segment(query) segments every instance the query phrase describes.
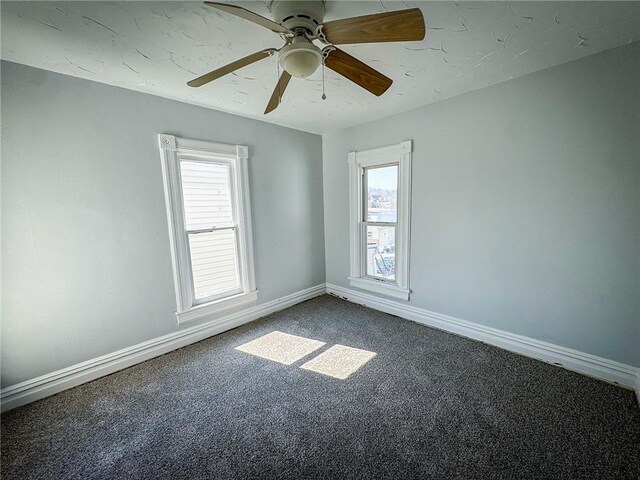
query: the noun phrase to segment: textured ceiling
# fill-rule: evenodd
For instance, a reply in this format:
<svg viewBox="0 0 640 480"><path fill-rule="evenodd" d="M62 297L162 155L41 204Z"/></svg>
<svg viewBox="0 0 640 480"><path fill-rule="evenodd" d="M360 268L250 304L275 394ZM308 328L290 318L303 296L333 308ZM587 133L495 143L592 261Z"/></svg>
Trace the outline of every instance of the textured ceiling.
<svg viewBox="0 0 640 480"><path fill-rule="evenodd" d="M342 48L395 80L387 93L378 98L327 69L325 77L327 99L323 101L321 68L309 79L292 79L281 106L268 116L262 114L276 82L277 72L276 58L272 57L198 89L187 87L186 81L265 47L281 47L282 41L276 34L251 23L195 2L2 2L2 59L158 95L316 133L323 133L387 116L536 71L640 39L639 2L428 2L379 0L375 1L326 1L327 20L420 6L426 19L428 37L419 43L353 45ZM233 2L265 16L270 16L268 1Z"/></svg>

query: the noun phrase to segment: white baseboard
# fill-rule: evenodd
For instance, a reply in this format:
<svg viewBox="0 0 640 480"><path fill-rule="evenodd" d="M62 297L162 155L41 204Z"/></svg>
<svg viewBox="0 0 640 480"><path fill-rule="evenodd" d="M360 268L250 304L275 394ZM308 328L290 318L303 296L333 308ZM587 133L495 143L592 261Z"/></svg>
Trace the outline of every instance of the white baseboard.
<svg viewBox="0 0 640 480"><path fill-rule="evenodd" d="M489 327L422 309L331 284L327 284L327 293L337 296L346 300L423 324L479 341L588 375L634 389L640 403L640 368L635 367L597 356Z"/></svg>
<svg viewBox="0 0 640 480"><path fill-rule="evenodd" d="M315 297L326 293L325 285L321 284L260 305L245 309L196 326L187 328L99 357L10 386L0 391L0 404L3 412L104 376L228 330Z"/></svg>
<svg viewBox="0 0 640 480"><path fill-rule="evenodd" d="M331 284L321 284L266 303L224 316L212 321L184 329L81 363L10 386L0 391L0 404L3 412L79 385L223 332L304 301L326 293L419 323L470 338L572 370L634 389L640 404L640 368L635 367L589 354L451 317Z"/></svg>

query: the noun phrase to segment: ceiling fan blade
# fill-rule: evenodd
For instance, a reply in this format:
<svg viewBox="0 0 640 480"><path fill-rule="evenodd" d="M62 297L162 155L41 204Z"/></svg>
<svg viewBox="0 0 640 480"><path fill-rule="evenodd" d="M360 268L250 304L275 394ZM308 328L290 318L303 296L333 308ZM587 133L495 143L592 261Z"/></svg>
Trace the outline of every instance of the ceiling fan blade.
<svg viewBox="0 0 640 480"><path fill-rule="evenodd" d="M269 113L277 108L281 100L285 90L291 78L291 76L287 71L283 71L276 86L265 110L264 114Z"/></svg>
<svg viewBox="0 0 640 480"><path fill-rule="evenodd" d="M188 82L187 85L191 87L199 87L234 71L251 64L268 57L274 53L277 49L266 49L245 57L208 73Z"/></svg>
<svg viewBox="0 0 640 480"><path fill-rule="evenodd" d="M292 34L291 30L288 29L269 19L241 7L233 5L221 3L205 1L204 4L240 17L262 26L276 33Z"/></svg>
<svg viewBox="0 0 640 480"><path fill-rule="evenodd" d="M324 62L325 66L338 73L377 96L382 95L391 85L393 81L381 73L352 56L339 49L335 49L330 51Z"/></svg>
<svg viewBox="0 0 640 480"><path fill-rule="evenodd" d="M425 24L423 15L419 8L403 10L337 20L328 22L323 25L321 31L328 43L336 45L364 43L415 41L423 40L425 36Z"/></svg>

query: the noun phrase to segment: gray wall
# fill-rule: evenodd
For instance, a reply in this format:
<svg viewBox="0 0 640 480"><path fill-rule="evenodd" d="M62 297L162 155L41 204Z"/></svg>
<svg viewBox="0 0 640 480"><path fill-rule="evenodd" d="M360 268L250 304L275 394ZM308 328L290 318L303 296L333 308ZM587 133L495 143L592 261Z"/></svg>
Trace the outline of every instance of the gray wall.
<svg viewBox="0 0 640 480"><path fill-rule="evenodd" d="M184 137L250 146L250 181L252 201L257 284L261 303L325 282L324 260L321 137L153 96L5 62L2 66L2 312L2 387L6 386L177 330L172 273L157 133L168 133Z"/></svg>
<svg viewBox="0 0 640 480"><path fill-rule="evenodd" d="M261 303L322 282L326 280L345 287L349 264L347 152L414 139L414 180L411 271L412 305L640 366L640 44L636 43L366 125L320 137L198 107L2 61L1 197L2 215L2 383L3 387L177 330L166 218L156 134L161 133L250 146L250 171L257 277ZM324 173L324 234L322 178Z"/></svg>
<svg viewBox="0 0 640 480"><path fill-rule="evenodd" d="M347 152L414 139L411 279L412 305L630 364L640 366L640 169L640 43L635 43L451 99L323 137L326 268L328 282L347 287L349 257Z"/></svg>

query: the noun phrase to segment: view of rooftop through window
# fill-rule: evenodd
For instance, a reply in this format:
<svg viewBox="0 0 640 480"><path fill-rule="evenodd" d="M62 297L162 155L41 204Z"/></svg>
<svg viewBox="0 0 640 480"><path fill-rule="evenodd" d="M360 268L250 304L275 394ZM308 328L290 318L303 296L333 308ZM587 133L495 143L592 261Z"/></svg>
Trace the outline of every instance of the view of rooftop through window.
<svg viewBox="0 0 640 480"><path fill-rule="evenodd" d="M398 166L393 165L378 167L373 167L365 170L366 193L367 192L365 219L367 223L366 230L367 254L367 275L390 280L395 280L395 254L397 211Z"/></svg>

